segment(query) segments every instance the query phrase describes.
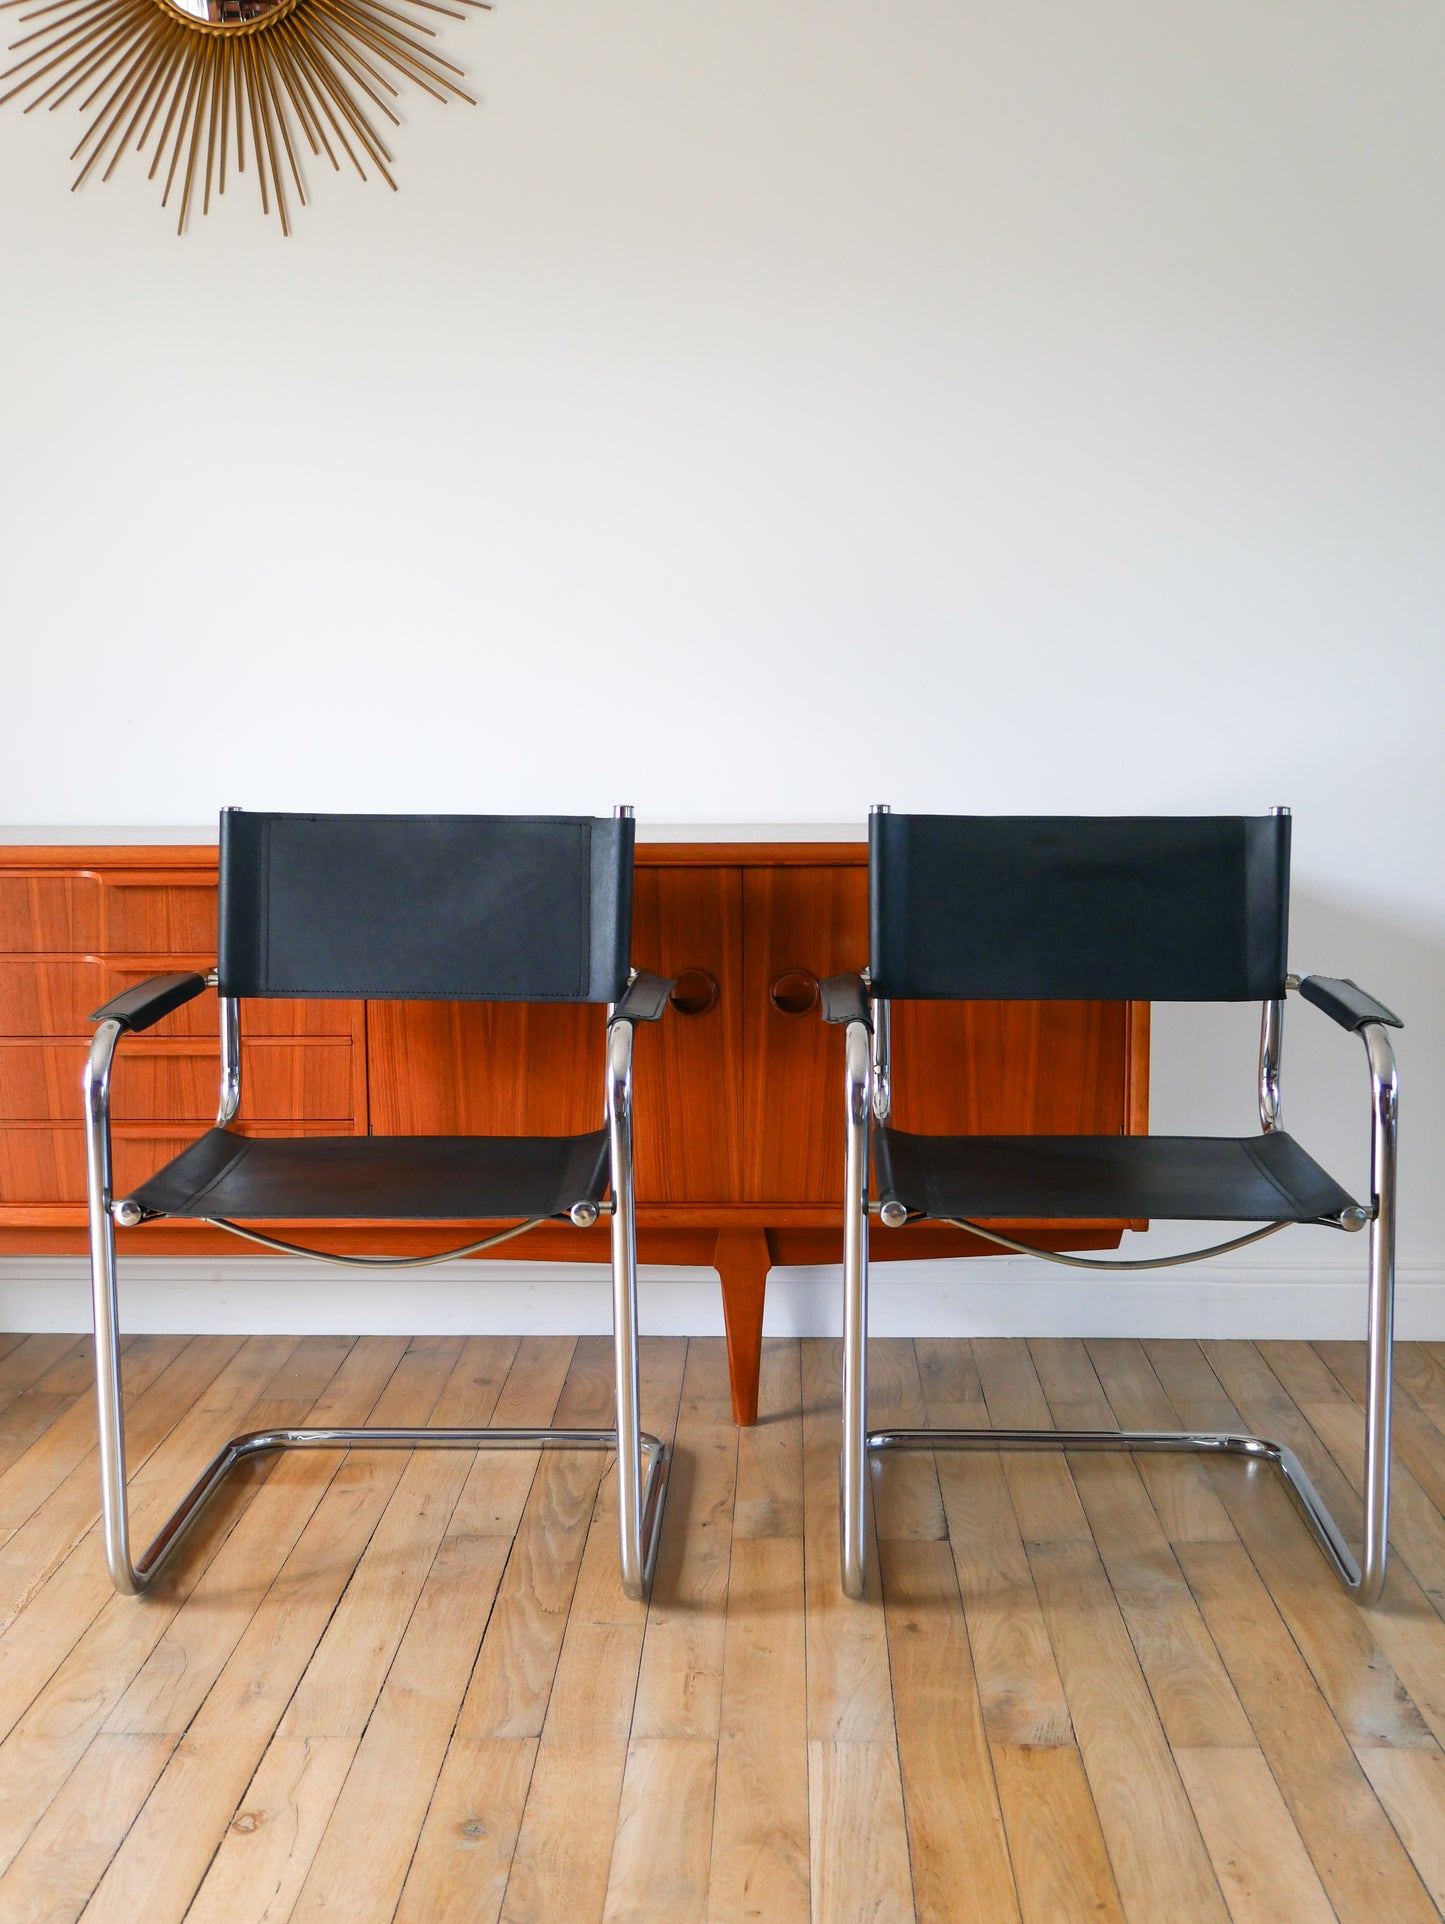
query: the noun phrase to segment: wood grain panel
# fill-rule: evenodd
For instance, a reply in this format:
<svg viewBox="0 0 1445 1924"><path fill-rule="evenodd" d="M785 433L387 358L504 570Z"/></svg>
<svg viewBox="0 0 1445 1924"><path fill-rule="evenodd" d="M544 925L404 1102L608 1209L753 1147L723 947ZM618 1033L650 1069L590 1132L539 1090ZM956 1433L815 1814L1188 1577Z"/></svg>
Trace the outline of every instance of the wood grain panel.
<svg viewBox="0 0 1445 1924"><path fill-rule="evenodd" d="M101 878L93 872L77 870L66 873L0 873L0 952L15 954L95 948L99 940Z"/></svg>
<svg viewBox="0 0 1445 1924"><path fill-rule="evenodd" d="M562 1004L411 1002L372 1002L367 1005L368 1093L373 1134L462 1134L567 1135L597 1129L603 1118L604 1011L598 1006Z"/></svg>
<svg viewBox="0 0 1445 1924"><path fill-rule="evenodd" d="M105 952L132 952L142 954L172 954L198 950L215 955L217 940L217 889L215 863L192 871L106 875L101 897L101 925L99 945Z"/></svg>
<svg viewBox="0 0 1445 1924"><path fill-rule="evenodd" d="M159 955L0 956L0 1036L85 1037L92 1032L91 1012L113 996L157 974L188 971L204 974L216 965L214 951ZM361 1036L365 1005L359 1001L295 999L255 999L242 1002L242 1035L312 1035L341 1034ZM217 997L204 993L171 1014L148 1033L159 1036L208 1036L214 1044L218 1034Z"/></svg>
<svg viewBox="0 0 1445 1924"><path fill-rule="evenodd" d="M301 1119L349 1120L353 1113L353 1050L351 1037L255 1040L243 1052L244 1114L256 1122ZM208 1124L215 1115L218 1097L218 1060L215 1045L203 1039L160 1039L151 1030L125 1043L112 1079L112 1114L117 1122L160 1119ZM88 1047L83 1041L0 1040L0 1121L73 1121L81 1113L81 1078Z"/></svg>
<svg viewBox="0 0 1445 1924"><path fill-rule="evenodd" d="M900 1129L933 1134L1122 1134L1126 1118L1125 1054L1128 1004L1076 1002L912 1002L897 1004L893 1012L893 1123Z"/></svg>
<svg viewBox="0 0 1445 1924"><path fill-rule="evenodd" d="M639 1025L634 1050L637 1187L639 1201L726 1202L741 1196L743 1137L743 880L737 868L699 867L690 869L638 870L634 880L633 959L636 966L671 978L693 969L705 970L718 984L718 1002L703 1014L685 1014L671 1007L657 1025Z"/></svg>
<svg viewBox="0 0 1445 1924"><path fill-rule="evenodd" d="M787 1014L774 1006L769 991L785 972L804 971L818 978L867 965L867 878L864 869L839 866L813 869L768 868L743 872L745 939L743 994L743 1049L748 1071L745 1088L742 1195L748 1200L829 1202L841 1207L843 1168L841 1032L826 1028L816 1008Z"/></svg>

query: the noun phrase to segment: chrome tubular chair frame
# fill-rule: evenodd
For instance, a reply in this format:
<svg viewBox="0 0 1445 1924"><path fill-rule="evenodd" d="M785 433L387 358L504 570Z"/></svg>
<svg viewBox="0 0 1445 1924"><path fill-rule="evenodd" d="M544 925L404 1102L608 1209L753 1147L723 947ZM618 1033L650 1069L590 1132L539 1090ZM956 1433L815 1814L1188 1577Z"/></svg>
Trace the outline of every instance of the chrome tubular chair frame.
<svg viewBox="0 0 1445 1924"><path fill-rule="evenodd" d="M843 1590L853 1600L863 1597L866 1577L867 1460L870 1454L893 1450L1029 1450L1193 1452L1265 1461L1277 1467L1326 1558L1346 1588L1362 1605L1376 1602L1384 1585L1388 1547L1398 1082L1394 1050L1386 1026L1370 1021L1359 1028L1368 1056L1371 1086L1371 1205L1366 1217L1369 1228L1363 1549L1358 1560L1294 1452L1281 1443L1249 1433L1144 1431L1052 1431L996 1429L867 1429L866 1400L870 1115L887 1115L889 1092L876 1078L879 1058L887 1065L887 1004L872 1003L873 1034L862 1020L846 1027L845 1076L846 1149L845 1182L843 1440L840 1470L840 1564ZM1279 1126L1283 1003L1266 1003L1261 1030L1259 1078L1261 1123L1266 1132Z"/></svg>
<svg viewBox="0 0 1445 1924"><path fill-rule="evenodd" d="M639 1427L636 1248L632 1129L632 1022L609 1013L605 1089L610 1152L611 1234L617 1429L288 1427L236 1435L219 1451L138 1559L130 1548L124 1412L121 1375L109 1093L114 1054L126 1025L112 1019L98 1023L84 1073L88 1205L96 1359L102 1530L107 1570L118 1593L138 1596L150 1588L234 1468L250 1458L280 1450L329 1448L594 1449L618 1451L619 1566L624 1592L634 1600L647 1596L655 1564L670 1464L668 1445ZM240 1102L241 1064L236 1002L221 999L221 1092L218 1122L223 1126L235 1116ZM578 1213L579 1227L596 1217ZM340 1259L363 1265L375 1259Z"/></svg>

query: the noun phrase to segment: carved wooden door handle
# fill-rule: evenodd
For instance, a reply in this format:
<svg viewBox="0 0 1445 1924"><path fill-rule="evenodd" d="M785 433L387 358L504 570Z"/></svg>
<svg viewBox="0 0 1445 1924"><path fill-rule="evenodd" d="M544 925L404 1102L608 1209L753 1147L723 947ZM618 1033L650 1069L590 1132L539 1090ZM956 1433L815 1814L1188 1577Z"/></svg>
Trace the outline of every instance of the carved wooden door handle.
<svg viewBox="0 0 1445 1924"><path fill-rule="evenodd" d="M807 1014L817 1005L819 998L819 981L812 972L802 968L789 968L781 972L772 983L769 993L773 1007L781 1014L799 1016Z"/></svg>

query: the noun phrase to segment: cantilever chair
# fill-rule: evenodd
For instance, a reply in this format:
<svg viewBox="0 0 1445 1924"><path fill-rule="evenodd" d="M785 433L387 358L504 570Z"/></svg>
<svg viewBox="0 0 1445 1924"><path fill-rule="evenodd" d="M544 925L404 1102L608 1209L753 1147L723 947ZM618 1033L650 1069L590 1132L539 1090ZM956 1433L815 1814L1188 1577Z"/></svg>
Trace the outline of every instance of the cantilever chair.
<svg viewBox="0 0 1445 1924"><path fill-rule="evenodd" d="M866 1461L871 1453L901 1448L1212 1451L1270 1462L1280 1470L1330 1564L1362 1604L1376 1600L1384 1583L1388 1530L1397 1078L1389 1032L1400 1020L1349 980L1286 974L1290 820L1285 808L1259 818L1008 818L896 815L881 806L870 817L870 969L823 983L823 1019L846 1025L844 1400L840 1549L844 1592L861 1597L865 1578ZM960 1226L1004 1248L1082 1269L1143 1270L1214 1256L1302 1222L1369 1233L1364 1545L1358 1562L1292 1451L1261 1436L1219 1433L868 1429L866 1395L868 1214L892 1230L923 1219ZM1259 1137L935 1137L891 1127L890 1002L908 998L1260 1001ZM1280 1070L1284 1000L1291 989L1363 1040L1370 1063L1372 1113L1371 1200L1359 1205L1282 1129ZM1120 1218L1263 1224L1202 1251L1136 1262L1087 1259L1029 1247L988 1226L991 1222ZM869 1156L876 1170L876 1199L869 1201Z"/></svg>
<svg viewBox="0 0 1445 1924"><path fill-rule="evenodd" d="M645 1596L655 1560L668 1472L668 1448L639 1427L631 1066L634 1024L661 1017L672 984L629 969L634 825L628 808L609 819L296 815L226 811L221 814L218 966L214 973L155 977L102 1006L84 1077L103 1529L108 1571L121 1594L145 1592L236 1464L267 1451L311 1447L617 1448L621 1581L629 1597ZM587 1227L610 1214L616 1387L616 1429L281 1428L236 1436L220 1451L138 1561L129 1542L114 1229L165 1217L198 1220L285 1253L390 1270L473 1255L548 1221ZM241 1101L240 998L319 997L610 1003L598 1093L606 1126L577 1137L246 1137L232 1129ZM109 1089L113 1055L124 1034L142 1031L211 986L220 996L220 1104L216 1125L127 1197L112 1194ZM279 1240L248 1224L292 1219L508 1222L510 1226L437 1257L340 1256Z"/></svg>

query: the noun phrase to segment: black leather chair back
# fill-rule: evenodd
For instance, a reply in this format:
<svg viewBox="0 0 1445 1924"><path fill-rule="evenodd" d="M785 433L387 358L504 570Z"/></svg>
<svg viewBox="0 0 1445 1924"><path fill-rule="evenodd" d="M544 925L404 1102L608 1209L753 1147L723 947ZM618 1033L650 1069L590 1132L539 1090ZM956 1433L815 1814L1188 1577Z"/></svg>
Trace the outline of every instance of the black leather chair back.
<svg viewBox="0 0 1445 1924"><path fill-rule="evenodd" d="M1126 999L1180 1001L1267 1000L1285 994L1290 846L1290 817L978 817L875 813L870 819L870 968L874 994L886 999Z"/></svg>
<svg viewBox="0 0 1445 1924"><path fill-rule="evenodd" d="M322 815L274 814L227 809L220 817L219 991L223 996L607 1002L619 999L629 974L634 823L631 818Z"/></svg>

